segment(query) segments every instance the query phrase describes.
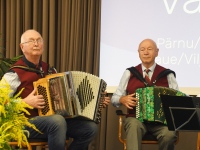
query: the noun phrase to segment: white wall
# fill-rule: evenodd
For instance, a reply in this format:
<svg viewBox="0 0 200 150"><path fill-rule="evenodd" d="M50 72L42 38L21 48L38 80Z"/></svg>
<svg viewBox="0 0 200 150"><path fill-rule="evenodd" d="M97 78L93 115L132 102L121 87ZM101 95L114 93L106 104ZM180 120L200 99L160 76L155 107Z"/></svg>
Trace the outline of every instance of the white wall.
<svg viewBox="0 0 200 150"><path fill-rule="evenodd" d="M156 41L160 50L159 55L156 60L157 63L167 68L169 68L175 71L177 76L177 80L180 88L186 90L186 93L194 94L200 93L200 80L196 77L200 76L200 19L200 0L146 0L102 0L101 36L101 46L100 77L104 79L108 84L108 88L117 86L122 75L125 69L131 66L134 66L140 63L138 56L137 49L138 44L145 38L151 38Z"/></svg>

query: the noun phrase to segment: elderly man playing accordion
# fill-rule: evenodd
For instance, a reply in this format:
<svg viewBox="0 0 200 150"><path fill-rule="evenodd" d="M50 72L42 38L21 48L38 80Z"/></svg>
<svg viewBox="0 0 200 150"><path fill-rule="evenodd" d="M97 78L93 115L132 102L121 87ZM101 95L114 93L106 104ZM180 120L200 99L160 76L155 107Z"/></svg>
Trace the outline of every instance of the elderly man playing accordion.
<svg viewBox="0 0 200 150"><path fill-rule="evenodd" d="M24 32L21 37L21 41L20 46L22 51L24 55L21 59L16 62L11 70L4 75L4 77L9 84L13 92L12 94L18 93L23 87L24 89L20 95L25 102L34 108L29 110L30 116L30 122L34 124L43 134L40 133L31 128L26 128L30 133L29 138L47 139L48 141L49 150L64 150L65 148L66 136L73 138L73 142L69 145L69 150L87 150L89 144L95 137L98 130L97 125L95 122L88 120L81 120L74 118L66 119L61 115L57 114L46 116L38 116L38 109L42 109L45 107L45 103L43 95L37 95L36 90L33 85L33 82L38 80L48 74L54 72L54 70L51 70L48 64L42 61L41 58L44 48L44 44L43 39L39 32L31 29ZM105 106L109 104L109 97L105 97L103 104Z"/></svg>
<svg viewBox="0 0 200 150"><path fill-rule="evenodd" d="M137 89L142 89L142 88L154 86L155 87L163 87L171 89L178 91L178 86L177 82L175 78L175 73L171 70L163 67L155 63L155 59L158 55L159 50L156 44L153 40L149 39L144 39L139 45L138 51L140 59L142 63L134 67L128 68L125 71L122 76L118 87L116 91L113 95L111 99L112 104L117 107L123 105L128 108L128 113L124 124L124 128L126 133L126 142L127 150L141 150L141 144L142 138L146 132L150 132L158 139L159 145L159 150L173 150L177 137L175 132L169 131L167 126L163 123L152 121L139 120L136 116L136 109L138 104L140 100L136 97L136 93ZM148 92L145 93L148 94ZM161 75L162 72L162 77Z"/></svg>

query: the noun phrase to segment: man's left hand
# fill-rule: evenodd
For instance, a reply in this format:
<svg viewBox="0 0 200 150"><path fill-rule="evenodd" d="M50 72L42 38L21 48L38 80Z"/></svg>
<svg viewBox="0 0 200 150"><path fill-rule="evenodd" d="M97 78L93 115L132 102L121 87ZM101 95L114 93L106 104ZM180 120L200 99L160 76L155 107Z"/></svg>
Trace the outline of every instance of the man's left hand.
<svg viewBox="0 0 200 150"><path fill-rule="evenodd" d="M110 97L106 96L104 98L103 105L104 109L108 104L109 106L110 101ZM107 92L103 93L106 95L107 95Z"/></svg>

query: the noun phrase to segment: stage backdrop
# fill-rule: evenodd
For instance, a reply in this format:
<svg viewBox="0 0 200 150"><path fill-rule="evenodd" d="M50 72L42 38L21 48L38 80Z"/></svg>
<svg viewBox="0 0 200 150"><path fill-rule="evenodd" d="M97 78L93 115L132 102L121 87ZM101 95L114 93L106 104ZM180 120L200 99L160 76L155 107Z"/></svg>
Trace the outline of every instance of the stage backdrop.
<svg viewBox="0 0 200 150"><path fill-rule="evenodd" d="M104 79L110 87L117 86L125 69L131 66L134 66L140 63L137 50L138 49L138 45L143 39L148 38L155 40L160 50L159 55L156 59L157 63L167 68L169 68L175 71L177 76L177 80L180 88L197 89L199 90L200 82L197 77L200 76L200 9L200 0L139 0L102 0L101 27L101 41L100 64L100 77Z"/></svg>

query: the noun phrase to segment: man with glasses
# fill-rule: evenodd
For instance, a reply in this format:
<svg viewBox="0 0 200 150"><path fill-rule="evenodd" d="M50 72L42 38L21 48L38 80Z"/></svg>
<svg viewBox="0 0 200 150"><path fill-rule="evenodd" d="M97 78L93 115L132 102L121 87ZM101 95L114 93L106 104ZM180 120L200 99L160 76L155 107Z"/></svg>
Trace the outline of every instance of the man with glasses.
<svg viewBox="0 0 200 150"><path fill-rule="evenodd" d="M74 118L72 119L66 119L62 116L57 114L49 116L38 116L38 109L44 108L45 104L44 99L42 95L37 95L35 89L34 91L33 82L38 80L46 75L50 72L56 72L50 69L49 65L41 60L41 56L43 52L43 48L44 44L42 36L37 31L33 30L27 30L22 34L20 47L24 55L20 60L15 63L15 66L22 66L30 69L14 68L8 72L4 75L4 79L6 79L10 85L13 92L11 94L13 95L19 92L23 87L24 89L20 95L26 103L33 107L35 109L29 109L30 116L26 116L31 118L30 122L34 124L43 134L38 133L38 132L31 128L25 127L30 133L29 138L48 139L49 150L64 150L65 148L66 135L73 138L73 142L70 145L69 150L87 150L88 144L92 141L95 136L97 132L97 125L93 121L79 120ZM109 97L105 97L104 105L109 105ZM37 69L39 71L33 71Z"/></svg>

